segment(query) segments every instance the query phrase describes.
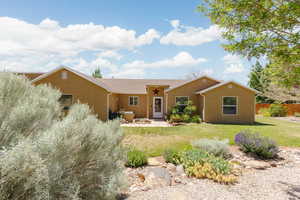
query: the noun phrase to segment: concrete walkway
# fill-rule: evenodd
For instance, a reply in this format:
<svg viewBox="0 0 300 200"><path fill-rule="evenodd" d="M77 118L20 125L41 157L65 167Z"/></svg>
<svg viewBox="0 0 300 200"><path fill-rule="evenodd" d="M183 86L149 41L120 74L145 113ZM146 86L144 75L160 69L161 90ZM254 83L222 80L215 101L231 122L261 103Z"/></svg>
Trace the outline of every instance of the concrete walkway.
<svg viewBox="0 0 300 200"><path fill-rule="evenodd" d="M161 120L152 119L148 119L146 120L151 122L149 123L142 123L140 119L139 122L128 123L124 123L120 125L123 127L170 127L173 125L170 125L167 121Z"/></svg>

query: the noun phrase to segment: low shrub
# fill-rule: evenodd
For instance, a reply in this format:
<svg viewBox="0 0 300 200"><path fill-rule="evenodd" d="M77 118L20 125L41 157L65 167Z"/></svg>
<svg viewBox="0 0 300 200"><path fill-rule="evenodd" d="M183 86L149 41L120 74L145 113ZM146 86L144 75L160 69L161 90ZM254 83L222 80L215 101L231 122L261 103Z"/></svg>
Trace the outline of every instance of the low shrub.
<svg viewBox="0 0 300 200"><path fill-rule="evenodd" d="M263 115L265 117L270 117L269 108L261 108L260 110L259 108L258 114Z"/></svg>
<svg viewBox="0 0 300 200"><path fill-rule="evenodd" d="M211 179L217 182L226 184L235 183L237 180L235 176L231 174L232 172L231 164L227 161L220 157L216 157L211 154L208 153L198 149L191 149L193 150L188 150L181 153L180 160L188 176L192 176L198 178L206 178Z"/></svg>
<svg viewBox="0 0 300 200"><path fill-rule="evenodd" d="M191 117L190 122L195 123L201 123L201 117L199 115L195 115Z"/></svg>
<svg viewBox="0 0 300 200"><path fill-rule="evenodd" d="M177 123L181 122L190 123L200 123L201 121L201 119L199 115L196 115L197 107L194 105L193 105L192 101L188 101L187 104L188 105L182 105L176 104L172 109L170 114L169 115L169 119L171 123Z"/></svg>
<svg viewBox="0 0 300 200"><path fill-rule="evenodd" d="M182 121L186 123L189 123L191 119L190 115L186 114L182 114L181 117Z"/></svg>
<svg viewBox="0 0 300 200"><path fill-rule="evenodd" d="M219 156L225 158L229 158L230 156L229 146L228 143L230 141L226 140L207 139L200 139L192 142L192 146L196 148L212 154L215 156Z"/></svg>
<svg viewBox="0 0 300 200"><path fill-rule="evenodd" d="M244 130L239 133L235 136L235 142L240 148L240 149L246 153L253 153L256 155L261 158L268 159L276 157L278 152L278 147L274 141L269 138L261 136L260 134L256 133L254 133L248 130Z"/></svg>
<svg viewBox="0 0 300 200"><path fill-rule="evenodd" d="M180 152L174 149L168 149L164 151L163 156L164 158L167 163L171 163L175 165L179 164L180 162Z"/></svg>
<svg viewBox="0 0 300 200"><path fill-rule="evenodd" d="M196 113L197 107L194 105L193 105L192 101L188 101L187 104L188 105L184 108L183 113L187 115L192 116Z"/></svg>
<svg viewBox="0 0 300 200"><path fill-rule="evenodd" d="M182 120L181 115L179 114L171 114L170 117L170 122L173 123L181 122Z"/></svg>
<svg viewBox="0 0 300 200"><path fill-rule="evenodd" d="M269 113L271 117L282 117L286 116L287 112L286 106L285 108L283 105L279 104L271 104L268 110Z"/></svg>
<svg viewBox="0 0 300 200"><path fill-rule="evenodd" d="M296 117L300 117L300 113L299 112L295 112L294 115Z"/></svg>
<svg viewBox="0 0 300 200"><path fill-rule="evenodd" d="M141 151L134 149L129 151L128 150L127 157L127 161L125 165L126 167L130 167L135 168L140 167L146 165L147 165L147 157L145 153Z"/></svg>

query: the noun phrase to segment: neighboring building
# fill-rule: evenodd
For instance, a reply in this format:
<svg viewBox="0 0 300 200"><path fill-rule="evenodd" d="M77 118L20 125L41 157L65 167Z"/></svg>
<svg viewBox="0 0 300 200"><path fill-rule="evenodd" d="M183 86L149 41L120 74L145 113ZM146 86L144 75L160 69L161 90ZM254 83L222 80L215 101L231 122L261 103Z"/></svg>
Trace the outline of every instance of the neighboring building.
<svg viewBox="0 0 300 200"><path fill-rule="evenodd" d="M69 68L64 67L59 68L44 74L39 74L36 78L32 72L29 77L34 84L50 84L61 91L63 95L61 98L65 107L78 100L83 103L87 103L100 119L104 120L108 120L109 111L113 112L124 111L133 111L137 118L162 118L171 111L172 107L177 103L184 105L187 100L191 100L197 107L197 112L205 122L218 123L253 123L255 120L255 95L256 91L232 81L224 82L219 81L207 76L203 76L190 81L182 80L154 79L100 79L91 77Z"/></svg>

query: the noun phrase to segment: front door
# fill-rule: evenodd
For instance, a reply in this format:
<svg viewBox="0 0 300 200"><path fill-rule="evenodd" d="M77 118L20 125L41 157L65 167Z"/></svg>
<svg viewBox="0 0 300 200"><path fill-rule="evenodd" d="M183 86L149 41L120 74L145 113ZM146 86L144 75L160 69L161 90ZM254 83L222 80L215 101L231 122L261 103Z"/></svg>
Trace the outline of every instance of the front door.
<svg viewBox="0 0 300 200"><path fill-rule="evenodd" d="M163 116L163 97L153 97L153 118L162 118Z"/></svg>

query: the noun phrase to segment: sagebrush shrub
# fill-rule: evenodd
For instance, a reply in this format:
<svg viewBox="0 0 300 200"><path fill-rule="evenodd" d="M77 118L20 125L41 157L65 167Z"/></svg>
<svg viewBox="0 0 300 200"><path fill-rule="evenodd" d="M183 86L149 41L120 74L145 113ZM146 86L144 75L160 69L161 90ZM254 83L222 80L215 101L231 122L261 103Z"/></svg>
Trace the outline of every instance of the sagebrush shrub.
<svg viewBox="0 0 300 200"><path fill-rule="evenodd" d="M3 149L0 154L0 199L21 199L25 200L36 199L115 199L125 185L123 173L125 158L124 151L121 146L122 132L118 121L113 121L106 123L101 122L91 112L87 105L77 104L71 107L70 111L66 117L60 119L61 108L58 101L60 96L59 92L44 85L36 87L32 86L30 82L21 77L4 72L0 77L0 90L6 91L4 96L1 92L0 105L4 110L0 109L0 121L1 145ZM16 99L18 95L21 100Z"/></svg>
<svg viewBox="0 0 300 200"><path fill-rule="evenodd" d="M163 154L163 156L165 160L167 163L171 163L175 165L179 164L180 162L180 152L178 150L172 149L166 149Z"/></svg>
<svg viewBox="0 0 300 200"><path fill-rule="evenodd" d="M235 137L235 142L240 148L240 149L246 153L253 153L259 157L267 159L276 157L279 150L277 145L274 141L269 138L261 136L259 133L254 133L249 130L245 130L238 133Z"/></svg>
<svg viewBox="0 0 300 200"><path fill-rule="evenodd" d="M283 117L287 115L287 111L286 107L282 106L284 105L278 104L271 104L268 110L269 113L271 117Z"/></svg>
<svg viewBox="0 0 300 200"><path fill-rule="evenodd" d="M226 158L230 157L229 144L228 145L229 140L221 140L211 139L207 139L203 138L205 139L200 139L192 142L192 146L199 149L207 152L212 154L216 156L220 156L224 158Z"/></svg>
<svg viewBox="0 0 300 200"><path fill-rule="evenodd" d="M140 167L146 165L147 165L147 159L148 159L146 154L143 152L136 149L134 149L129 151L128 151L127 155L127 159L126 166L129 167L135 168Z"/></svg>
<svg viewBox="0 0 300 200"><path fill-rule="evenodd" d="M61 113L58 101L61 95L60 92L44 85L42 85L35 87L25 78L21 76L17 76L10 73L1 72L0 75L0 147L16 144L21 139L28 137L33 137L50 127L59 117Z"/></svg>

